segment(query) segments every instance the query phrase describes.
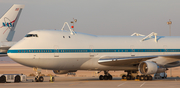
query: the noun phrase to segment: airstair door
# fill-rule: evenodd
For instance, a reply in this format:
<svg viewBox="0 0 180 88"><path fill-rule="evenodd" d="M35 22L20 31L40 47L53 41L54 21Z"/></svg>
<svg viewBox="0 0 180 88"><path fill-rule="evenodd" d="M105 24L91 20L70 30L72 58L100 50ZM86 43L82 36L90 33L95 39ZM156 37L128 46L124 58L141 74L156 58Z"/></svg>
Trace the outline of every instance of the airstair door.
<svg viewBox="0 0 180 88"><path fill-rule="evenodd" d="M94 56L98 55L95 51L93 45L91 45L89 46L90 50L89 54L90 58L96 57Z"/></svg>
<svg viewBox="0 0 180 88"><path fill-rule="evenodd" d="M164 50L163 52L164 56L166 54L168 54L167 47L168 49L167 45L165 45L163 46Z"/></svg>
<svg viewBox="0 0 180 88"><path fill-rule="evenodd" d="M130 48L131 49L130 54L131 56L135 56L135 50L133 45L131 45Z"/></svg>
<svg viewBox="0 0 180 88"><path fill-rule="evenodd" d="M59 48L56 44L54 47L54 57L59 57L59 49L58 51Z"/></svg>

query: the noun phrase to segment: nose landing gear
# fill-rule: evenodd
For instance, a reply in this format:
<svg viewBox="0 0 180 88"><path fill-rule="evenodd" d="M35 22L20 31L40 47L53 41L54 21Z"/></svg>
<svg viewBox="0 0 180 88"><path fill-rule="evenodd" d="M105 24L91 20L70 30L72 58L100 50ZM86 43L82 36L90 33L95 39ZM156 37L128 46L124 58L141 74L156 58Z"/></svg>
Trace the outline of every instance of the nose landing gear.
<svg viewBox="0 0 180 88"><path fill-rule="evenodd" d="M37 68L33 68L34 72L35 70L36 72L35 82L43 82L44 80L43 76L41 76L41 69Z"/></svg>

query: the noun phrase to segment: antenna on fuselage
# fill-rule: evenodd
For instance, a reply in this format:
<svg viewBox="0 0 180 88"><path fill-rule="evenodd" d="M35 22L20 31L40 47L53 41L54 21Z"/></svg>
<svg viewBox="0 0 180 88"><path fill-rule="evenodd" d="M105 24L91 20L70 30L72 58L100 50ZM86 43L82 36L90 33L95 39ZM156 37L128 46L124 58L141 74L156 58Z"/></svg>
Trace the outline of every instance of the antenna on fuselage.
<svg viewBox="0 0 180 88"><path fill-rule="evenodd" d="M71 35L75 35L77 33L73 32L75 31L71 29L68 23L69 22L65 22L61 30L64 30L65 25L67 25L71 34Z"/></svg>

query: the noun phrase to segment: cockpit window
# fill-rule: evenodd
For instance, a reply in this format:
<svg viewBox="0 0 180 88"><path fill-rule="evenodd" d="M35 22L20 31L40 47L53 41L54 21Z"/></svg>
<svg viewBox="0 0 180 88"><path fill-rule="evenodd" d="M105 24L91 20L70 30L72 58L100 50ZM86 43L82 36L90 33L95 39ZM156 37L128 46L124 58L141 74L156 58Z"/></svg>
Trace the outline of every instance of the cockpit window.
<svg viewBox="0 0 180 88"><path fill-rule="evenodd" d="M38 37L38 35L36 34L28 34L24 37Z"/></svg>

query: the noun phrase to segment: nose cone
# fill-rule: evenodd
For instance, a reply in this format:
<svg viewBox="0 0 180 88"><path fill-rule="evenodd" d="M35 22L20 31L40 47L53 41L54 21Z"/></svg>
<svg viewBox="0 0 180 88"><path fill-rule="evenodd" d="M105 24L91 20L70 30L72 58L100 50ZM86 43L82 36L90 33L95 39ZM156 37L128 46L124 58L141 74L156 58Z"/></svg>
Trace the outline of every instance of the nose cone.
<svg viewBox="0 0 180 88"><path fill-rule="evenodd" d="M23 43L24 39L21 40L15 44L10 48L9 49L7 52L7 54L12 60L16 61L17 59L21 59L20 54L20 50L21 50L25 47L21 47L23 46Z"/></svg>
<svg viewBox="0 0 180 88"><path fill-rule="evenodd" d="M16 52L17 51L10 48L7 52L7 54L9 57L10 58L15 61L16 56L17 58Z"/></svg>
<svg viewBox="0 0 180 88"><path fill-rule="evenodd" d="M12 60L18 63L23 65L28 66L29 61L26 60L24 56L28 56L26 55L22 55L25 54L21 51L23 50L18 49L14 49L14 47L12 47L8 50L7 54Z"/></svg>
<svg viewBox="0 0 180 88"><path fill-rule="evenodd" d="M21 48L22 44L22 40L20 41L15 44L7 51L7 55L13 60L19 63L20 59L22 59L20 52L20 50L23 50Z"/></svg>
<svg viewBox="0 0 180 88"><path fill-rule="evenodd" d="M34 55L30 56L29 53L26 52L29 51L27 47L31 45L27 45L29 44L30 44L30 43L23 40L22 40L18 42L14 45L8 50L7 54L11 59L20 64L31 67L34 66L36 66L38 64L32 61L34 61L33 58Z"/></svg>

